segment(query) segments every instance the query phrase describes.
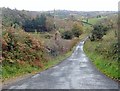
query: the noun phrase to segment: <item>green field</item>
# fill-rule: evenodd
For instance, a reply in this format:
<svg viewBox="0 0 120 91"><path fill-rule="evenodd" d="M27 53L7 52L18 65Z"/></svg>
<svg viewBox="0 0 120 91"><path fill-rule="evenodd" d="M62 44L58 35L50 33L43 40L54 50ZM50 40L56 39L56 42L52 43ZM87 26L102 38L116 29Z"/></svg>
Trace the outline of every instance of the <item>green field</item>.
<svg viewBox="0 0 120 91"><path fill-rule="evenodd" d="M97 23L99 20L107 18L108 17L95 18L97 17L88 19L88 23L93 24L93 25Z"/></svg>

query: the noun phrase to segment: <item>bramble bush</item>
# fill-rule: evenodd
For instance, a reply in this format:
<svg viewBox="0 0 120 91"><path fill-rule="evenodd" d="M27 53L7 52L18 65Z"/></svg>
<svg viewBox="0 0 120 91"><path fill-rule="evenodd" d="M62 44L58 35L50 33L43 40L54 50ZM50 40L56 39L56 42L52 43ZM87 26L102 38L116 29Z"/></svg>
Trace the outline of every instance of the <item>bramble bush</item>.
<svg viewBox="0 0 120 91"><path fill-rule="evenodd" d="M4 31L3 32L2 46L3 52L2 54L3 60L2 59L3 66L7 66L7 64L11 63L13 65L17 63L20 64L18 63L29 62L31 64L33 64L35 66L33 63L33 61L37 61L35 60L39 61L39 64L41 64L43 63L39 60L45 60L43 61L47 60L43 55L47 54L46 53L45 48L41 42L41 41L34 38L30 35L24 32L15 31L17 30L10 28L12 29L8 29ZM22 35L22 39L21 37Z"/></svg>
<svg viewBox="0 0 120 91"><path fill-rule="evenodd" d="M102 39L103 36L107 34L105 33L110 29L106 26L101 25L103 24L97 24L99 25L94 25L93 28L91 35L89 37L90 40L93 41Z"/></svg>

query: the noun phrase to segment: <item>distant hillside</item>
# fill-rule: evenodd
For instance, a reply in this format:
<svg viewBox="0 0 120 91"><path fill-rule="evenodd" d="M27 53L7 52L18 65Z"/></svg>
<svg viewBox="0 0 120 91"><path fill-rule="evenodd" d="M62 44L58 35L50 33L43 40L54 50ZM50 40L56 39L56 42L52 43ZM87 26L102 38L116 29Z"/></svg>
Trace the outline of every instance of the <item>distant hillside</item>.
<svg viewBox="0 0 120 91"><path fill-rule="evenodd" d="M62 18L66 18L71 15L76 16L81 16L91 18L91 17L95 17L99 15L106 16L113 14L114 14L118 13L114 11L76 11L62 10L56 10L52 11L48 11L46 12L54 14L55 11L55 15Z"/></svg>
<svg viewBox="0 0 120 91"><path fill-rule="evenodd" d="M41 15L41 13L43 13L47 15L48 16L55 16L56 18L60 18L64 19L73 16L78 19L81 17L86 17L88 18L93 17L97 17L99 15L105 16L108 15L106 16L118 13L114 11L93 11L91 12L77 11L61 10L45 11L38 11L40 12L36 11L30 11L22 10L22 11L14 9L13 10L8 8L2 8L2 13L3 25L10 26L11 24L11 26L15 23L20 24L18 25L22 25L22 23L24 23L26 19L30 19L37 18L35 17Z"/></svg>
<svg viewBox="0 0 120 91"><path fill-rule="evenodd" d="M21 10L23 11L15 10L17 9L12 10L8 8L2 8L2 17L3 25L6 26L12 26L14 24L22 25L22 23L24 23L26 19L34 18L39 14L41 13L39 12L29 11Z"/></svg>

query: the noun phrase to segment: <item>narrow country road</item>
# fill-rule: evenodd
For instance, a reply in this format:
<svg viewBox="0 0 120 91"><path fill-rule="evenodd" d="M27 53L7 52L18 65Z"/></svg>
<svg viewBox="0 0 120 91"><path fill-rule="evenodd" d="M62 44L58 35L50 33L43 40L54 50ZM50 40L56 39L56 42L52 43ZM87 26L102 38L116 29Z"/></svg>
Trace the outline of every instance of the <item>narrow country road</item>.
<svg viewBox="0 0 120 91"><path fill-rule="evenodd" d="M101 73L94 67L88 58L85 54L83 50L83 47L84 41L83 41L78 44L78 45L71 56L62 62L58 65L45 71L39 73L33 76L23 80L17 82L7 87L9 89L118 89L118 83L112 80Z"/></svg>

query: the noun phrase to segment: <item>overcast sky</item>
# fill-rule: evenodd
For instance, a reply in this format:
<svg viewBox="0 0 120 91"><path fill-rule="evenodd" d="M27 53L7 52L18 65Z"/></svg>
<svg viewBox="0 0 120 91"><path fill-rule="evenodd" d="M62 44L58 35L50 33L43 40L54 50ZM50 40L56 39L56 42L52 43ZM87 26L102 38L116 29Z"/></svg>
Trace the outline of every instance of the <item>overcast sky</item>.
<svg viewBox="0 0 120 91"><path fill-rule="evenodd" d="M16 9L15 8L19 10L23 10L24 8L24 10L39 11L54 10L54 9L67 10L85 11L118 11L118 3L120 0L0 0L0 7L8 7L12 9Z"/></svg>

